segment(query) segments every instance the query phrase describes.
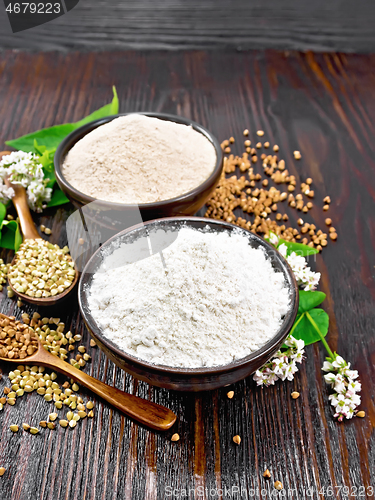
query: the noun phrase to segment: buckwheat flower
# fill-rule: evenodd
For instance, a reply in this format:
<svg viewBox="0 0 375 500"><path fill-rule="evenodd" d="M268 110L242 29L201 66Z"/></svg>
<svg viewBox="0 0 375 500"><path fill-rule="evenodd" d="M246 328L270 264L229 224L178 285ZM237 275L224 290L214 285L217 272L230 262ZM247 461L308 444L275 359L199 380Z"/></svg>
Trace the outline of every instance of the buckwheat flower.
<svg viewBox="0 0 375 500"><path fill-rule="evenodd" d="M336 377L336 380L334 385L334 389L336 392L337 393L341 393L341 394L346 392L346 387L344 383L344 380L340 377Z"/></svg>
<svg viewBox="0 0 375 500"><path fill-rule="evenodd" d="M270 369L266 368L262 371L262 369L258 370L254 373L253 378L257 383L257 385L266 385L264 386L274 385L275 381L279 379L278 378L277 375L273 373Z"/></svg>
<svg viewBox="0 0 375 500"><path fill-rule="evenodd" d="M297 363L301 363L303 359L304 347L304 341L296 339L290 335L284 343L289 347L285 350L279 350L274 357L267 362L263 367L256 371L252 379L257 382L257 385L267 386L272 385L279 379L283 381L286 380L292 381L295 373L298 371Z"/></svg>
<svg viewBox="0 0 375 500"><path fill-rule="evenodd" d="M49 202L51 198L52 188L47 188L43 182L32 180L27 188L28 204L33 210L37 212L41 212L43 208L46 208L46 202Z"/></svg>
<svg viewBox="0 0 375 500"><path fill-rule="evenodd" d="M290 336L286 339L285 344L289 347L295 348L296 354L305 352L304 351L305 342L301 339L295 339L294 337Z"/></svg>
<svg viewBox="0 0 375 500"><path fill-rule="evenodd" d="M348 363L340 356L336 353L333 353L323 364L322 370L328 373L324 377L326 383L330 385L334 392L329 397L331 404L335 409L335 417L341 422L344 418L351 419L357 412L356 408L360 405L361 399L358 393L361 389L361 384L357 381L358 373L356 370L350 370L350 363Z"/></svg>
<svg viewBox="0 0 375 500"><path fill-rule="evenodd" d="M294 377L294 373L299 370L298 369L293 361L292 363L288 364L286 364L283 375L280 377L282 381L286 380L292 381Z"/></svg>
<svg viewBox="0 0 375 500"><path fill-rule="evenodd" d="M333 393L328 397L335 410L334 417L341 422L344 418L350 419L357 414L356 408L361 404L361 398L358 394L361 390L361 385L357 380L359 372L350 369L350 364L337 354L332 352L318 326L314 325L329 356L323 364L322 371L327 372L324 376L324 381L333 388ZM260 385L273 385L277 379L286 380L292 380L297 369L297 363L301 363L303 359L304 347L304 340L296 340L291 336L284 342L289 348L285 351L280 351L253 375L253 379ZM315 273L308 267L305 259L294 252L287 256L287 246L283 243L279 245L280 241L277 235L270 232L268 239L279 251L288 262L292 269L298 284L306 290L314 290L320 281L320 273Z"/></svg>
<svg viewBox="0 0 375 500"><path fill-rule="evenodd" d="M279 238L275 233L271 232L269 234L268 240L273 246L277 247L278 243L279 243Z"/></svg>
<svg viewBox="0 0 375 500"><path fill-rule="evenodd" d="M347 400L350 408L354 410L357 406L359 406L361 402L361 398L358 394L354 394L350 391L348 391L346 395L347 396Z"/></svg>
<svg viewBox="0 0 375 500"><path fill-rule="evenodd" d="M361 383L357 382L359 381L354 381L352 378L348 385L348 391L350 391L354 393L362 391L361 390Z"/></svg>
<svg viewBox="0 0 375 500"><path fill-rule="evenodd" d="M41 212L51 198L52 189L45 187L50 179L45 179L42 165L39 162L39 157L33 154L20 151L15 151L3 157L0 163L0 178L2 181L0 185L0 202L7 203L14 195L14 189L5 187L4 178L8 177L10 182L17 185L20 185L25 188L27 193L28 203L31 209L37 212Z"/></svg>
<svg viewBox="0 0 375 500"><path fill-rule="evenodd" d="M346 363L345 361L341 356L337 355L336 354L336 358L332 362L332 366L336 368L342 368L348 365Z"/></svg>
<svg viewBox="0 0 375 500"><path fill-rule="evenodd" d="M328 361L324 361L323 365L322 370L323 371L331 372L333 369L333 364ZM328 374L331 375L333 374Z"/></svg>
<svg viewBox="0 0 375 500"><path fill-rule="evenodd" d="M281 358L274 358L273 361L273 373L278 376L282 376L282 375L284 371L284 364L285 366L284 356Z"/></svg>
<svg viewBox="0 0 375 500"><path fill-rule="evenodd" d="M4 204L6 204L14 195L15 194L13 188L8 187L4 184L0 184L0 202Z"/></svg>
<svg viewBox="0 0 375 500"><path fill-rule="evenodd" d="M278 247L278 251L282 254L287 261L291 267L294 274L296 278L298 285L303 287L305 291L315 290L315 289L319 282L321 274L313 272L307 265L307 261L304 257L300 256L293 252L288 256L287 253L287 246L283 243Z"/></svg>
<svg viewBox="0 0 375 500"><path fill-rule="evenodd" d="M332 373L328 373L330 374L324 375L324 378L327 384L334 384L336 378L334 374Z"/></svg>

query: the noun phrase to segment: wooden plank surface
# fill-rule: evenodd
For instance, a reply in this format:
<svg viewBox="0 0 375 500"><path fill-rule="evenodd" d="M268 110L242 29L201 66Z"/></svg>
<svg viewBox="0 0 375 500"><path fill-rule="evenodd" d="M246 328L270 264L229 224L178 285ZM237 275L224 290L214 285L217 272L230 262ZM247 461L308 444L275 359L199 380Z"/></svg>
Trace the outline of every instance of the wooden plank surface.
<svg viewBox="0 0 375 500"><path fill-rule="evenodd" d="M317 344L306 349L307 357L294 381L261 390L250 377L234 386L235 396L229 401L225 389L194 395L156 389L135 381L113 366L97 348L87 348L94 359L84 370L108 383L168 406L178 414L178 423L170 432L159 434L136 425L103 402L97 401L95 419L82 422L73 431L60 428L33 436L26 433L11 434L10 423L39 422L52 407L34 393L19 399L15 407L6 406L0 414L0 465L8 470L0 480L0 498L6 500L92 500L185 498L208 499L275 498L273 480L282 480L287 498L371 498L375 467L374 413L375 239L375 142L375 56L318 55L267 51L237 54L213 52L124 52L100 54L50 54L4 53L0 60L0 142L53 124L79 119L111 99L110 85L116 84L123 112L147 110L168 112L190 117L208 127L221 140L233 135L241 141L243 128L265 130L265 138L278 144L291 172L302 180L309 176L314 179L317 204L307 218L322 227L326 215L318 202L328 193L332 199L330 214L340 238L317 257L316 269L322 272L321 289L328 295L324 305L331 319L328 343L358 370L363 384L362 398L367 417L339 424L334 421L328 399L329 393L320 370L326 353ZM83 345L90 346L74 297L62 307L46 311L46 316L60 316L74 332L83 333ZM69 205L34 218L53 229L52 241L66 244L65 221L72 209ZM1 312L20 314L20 309L2 292ZM0 394L7 383L8 365L1 365ZM292 152L300 149L303 159L295 163ZM267 467L272 473L272 482L261 476ZM182 437L176 444L169 441L174 431ZM295 389L302 395L294 402L289 395ZM236 433L243 439L239 447L231 439ZM288 212L294 225L297 213ZM11 259L10 252L2 251L2 257ZM28 305L21 311L34 311Z"/></svg>
<svg viewBox="0 0 375 500"><path fill-rule="evenodd" d="M308 0L282 0L230 0L160 0L156 2L152 0L80 0L75 8L63 16L51 22L29 30L13 34L4 10L0 5L0 48L46 51L93 50L163 49L216 48L230 48L240 50L268 48L299 50L358 52L375 52L375 5L373 0L363 0L356 2L349 0L316 0L312 2Z"/></svg>

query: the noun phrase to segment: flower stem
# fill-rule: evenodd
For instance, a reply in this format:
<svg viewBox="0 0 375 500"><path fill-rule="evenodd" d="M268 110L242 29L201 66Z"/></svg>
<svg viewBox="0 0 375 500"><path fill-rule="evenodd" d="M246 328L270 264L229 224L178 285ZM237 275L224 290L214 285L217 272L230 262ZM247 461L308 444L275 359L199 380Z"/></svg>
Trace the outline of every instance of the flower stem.
<svg viewBox="0 0 375 500"><path fill-rule="evenodd" d="M334 353L331 350L328 344L320 330L316 323L308 312L306 311L305 313L311 323L317 332L322 342L328 353L332 359L332 361L335 357Z"/></svg>
<svg viewBox="0 0 375 500"><path fill-rule="evenodd" d="M295 322L289 334L289 336L293 336L292 335L295 329L299 323L302 319L303 318L303 314L301 314L300 318Z"/></svg>

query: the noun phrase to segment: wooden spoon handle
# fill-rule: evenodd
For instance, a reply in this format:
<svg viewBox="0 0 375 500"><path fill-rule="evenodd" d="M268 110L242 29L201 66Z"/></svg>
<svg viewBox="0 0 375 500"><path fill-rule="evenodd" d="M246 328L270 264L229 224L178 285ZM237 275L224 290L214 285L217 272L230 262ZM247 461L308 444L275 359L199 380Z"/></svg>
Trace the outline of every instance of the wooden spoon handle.
<svg viewBox="0 0 375 500"><path fill-rule="evenodd" d="M94 392L120 411L137 421L147 426L157 430L167 430L173 425L176 420L176 415L169 409L157 404L124 392L116 388L110 386L84 373L57 357L52 355L41 348L37 355L39 364L53 368L67 376L76 380L82 385Z"/></svg>
<svg viewBox="0 0 375 500"><path fill-rule="evenodd" d="M3 180L7 186L13 188L15 192L15 195L12 199L14 205L16 209L20 222L21 230L23 234L24 239L32 239L41 238L36 228L31 215L27 200L26 190L21 186L11 184L8 179Z"/></svg>

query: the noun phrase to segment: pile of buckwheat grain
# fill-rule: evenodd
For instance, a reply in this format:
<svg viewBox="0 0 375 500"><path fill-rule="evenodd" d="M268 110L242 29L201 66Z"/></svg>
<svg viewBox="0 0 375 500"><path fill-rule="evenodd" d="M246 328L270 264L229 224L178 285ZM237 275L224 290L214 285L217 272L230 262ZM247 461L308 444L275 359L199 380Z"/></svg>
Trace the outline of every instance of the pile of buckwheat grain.
<svg viewBox="0 0 375 500"><path fill-rule="evenodd" d="M69 250L67 246L61 249L60 247L42 239L28 239L23 242L16 253L14 261L8 268L8 277L9 281L18 293L25 294L31 297L41 298L52 297L62 293L71 286L74 280L75 276L74 262L69 254ZM11 290L9 295L12 296Z"/></svg>
<svg viewBox="0 0 375 500"><path fill-rule="evenodd" d="M38 348L38 342L34 331L24 324L12 317L0 318L0 357L10 359L23 359L34 354Z"/></svg>
<svg viewBox="0 0 375 500"><path fill-rule="evenodd" d="M241 156L236 156L231 153L231 145L236 141L233 137L222 142L221 146L225 154L223 173L217 187L208 201L205 216L229 222L258 234L267 236L271 231L287 241L299 242L321 251L323 247L327 246L328 239L337 240L337 230L333 227L331 218L325 218L325 223L328 228L328 232L318 229L315 224L306 223L303 218L314 206L312 201L315 196L312 179L308 178L300 184L298 194L296 177L290 174L286 167L285 160L278 157L279 146L275 144L272 148L268 141L263 142L257 141L254 147L248 138L249 132L246 128L243 133L245 137L244 144L245 150ZM280 203L285 203L302 213L297 222L299 229L290 227L286 224L289 218L280 207ZM331 199L328 195L324 199L323 211L329 210ZM259 164L259 160L262 160L263 174L254 172L254 167ZM294 160L299 160L303 157L299 151L294 151ZM260 129L257 133L258 138L265 134ZM229 178L227 174L233 174Z"/></svg>

